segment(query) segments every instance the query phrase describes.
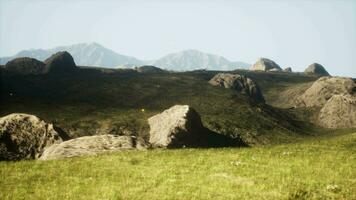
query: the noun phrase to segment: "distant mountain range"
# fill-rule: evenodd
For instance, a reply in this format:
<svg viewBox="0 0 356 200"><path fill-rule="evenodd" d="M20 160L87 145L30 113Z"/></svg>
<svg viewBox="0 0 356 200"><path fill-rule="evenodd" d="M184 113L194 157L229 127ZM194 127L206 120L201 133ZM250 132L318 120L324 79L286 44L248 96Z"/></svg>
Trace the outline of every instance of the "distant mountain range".
<svg viewBox="0 0 356 200"><path fill-rule="evenodd" d="M169 54L153 62L153 65L163 68L179 71L184 71L196 69L222 70L232 70L238 68L247 68L251 65L246 63L240 62L232 62L221 56L206 53L196 50L187 50L176 53Z"/></svg>
<svg viewBox="0 0 356 200"><path fill-rule="evenodd" d="M73 57L77 65L82 66L95 66L111 68L122 67L126 67L130 68L135 66L148 65L152 65L169 70L182 71L199 69L220 70L231 70L239 68L246 68L250 67L250 64L238 61L236 62L232 62L221 56L206 53L196 50L187 50L176 53L169 54L157 60L146 61L137 59L137 58L119 54L97 43L81 43L68 46L62 46L49 49L33 49L21 51L15 55L10 57L4 57L0 58L0 64L4 65L11 60L18 57L31 57L43 61L53 54L59 51L68 51Z"/></svg>

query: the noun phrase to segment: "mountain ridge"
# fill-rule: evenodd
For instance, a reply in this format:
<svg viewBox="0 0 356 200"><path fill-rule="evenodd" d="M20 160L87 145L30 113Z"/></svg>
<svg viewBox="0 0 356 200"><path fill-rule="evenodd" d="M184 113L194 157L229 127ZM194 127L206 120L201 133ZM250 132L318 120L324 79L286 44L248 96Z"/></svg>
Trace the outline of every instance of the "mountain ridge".
<svg viewBox="0 0 356 200"><path fill-rule="evenodd" d="M181 51L175 53L171 53L164 56L154 62L153 65L163 68L175 70L180 71L194 70L198 69L219 70L232 70L238 68L246 68L250 66L249 64L238 61L234 62L230 61L223 56L207 53L194 49L189 49ZM177 70L176 68L180 68Z"/></svg>
<svg viewBox="0 0 356 200"><path fill-rule="evenodd" d="M82 66L93 66L107 68L118 68L116 67L132 68L136 66L147 65L152 65L169 70L183 71L199 69L222 70L231 70L239 68L247 68L251 65L240 61L230 61L222 56L203 52L198 50L190 49L168 54L156 60L143 60L130 56L120 54L95 42L90 43L81 43L65 46L60 46L48 49L34 49L22 50L13 56L5 57L0 57L0 64L4 65L9 61L15 58L22 57L31 57L42 61L59 51L68 51L74 58L77 65Z"/></svg>

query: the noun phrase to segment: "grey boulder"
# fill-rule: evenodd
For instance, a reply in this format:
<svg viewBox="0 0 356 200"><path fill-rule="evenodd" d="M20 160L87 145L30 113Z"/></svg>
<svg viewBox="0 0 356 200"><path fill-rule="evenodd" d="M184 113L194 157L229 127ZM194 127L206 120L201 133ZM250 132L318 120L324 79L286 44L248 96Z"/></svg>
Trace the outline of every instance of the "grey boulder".
<svg viewBox="0 0 356 200"><path fill-rule="evenodd" d="M60 133L55 130L53 124L47 123L41 119L33 115L26 114L14 113L0 118L0 160L12 160L31 159L35 159L39 158L42 154L45 148L63 141L62 136L61 138Z"/></svg>
<svg viewBox="0 0 356 200"><path fill-rule="evenodd" d="M310 65L305 69L304 73L313 75L322 76L328 76L330 75L322 65L317 63L314 63Z"/></svg>
<svg viewBox="0 0 356 200"><path fill-rule="evenodd" d="M204 127L201 120L200 115L191 107L187 105L175 105L159 114L155 115L148 119L148 121L150 128L150 136L149 141L152 147L174 148L191 147L216 147L239 146L244 146L246 145L243 141L225 136L214 132Z"/></svg>
<svg viewBox="0 0 356 200"><path fill-rule="evenodd" d="M199 136L203 135L205 130L202 124L201 119L198 113L192 108L187 105L176 105L158 114L153 116L148 119L148 121L150 128L150 137L149 141L153 147L172 147L195 146L199 144L203 138Z"/></svg>
<svg viewBox="0 0 356 200"><path fill-rule="evenodd" d="M261 58L256 61L256 62L251 68L251 70L256 71L280 71L282 70L280 66L273 61L269 59L265 58Z"/></svg>
<svg viewBox="0 0 356 200"><path fill-rule="evenodd" d="M135 149L135 141L133 137L129 136L121 136L111 135L106 135L86 136L73 139L57 144L51 146L45 150L39 160L49 160L66 158L73 157L82 156L95 155L108 152L113 152L125 150Z"/></svg>
<svg viewBox="0 0 356 200"><path fill-rule="evenodd" d="M356 98L355 96L347 95L334 95L329 99L320 111L318 120L319 124L320 125L327 128L356 128Z"/></svg>
<svg viewBox="0 0 356 200"><path fill-rule="evenodd" d="M326 76L320 78L312 84L312 86L305 91L296 101L297 107L321 107L334 95L343 95L352 94L356 87L355 82L351 78L337 77L330 77Z"/></svg>

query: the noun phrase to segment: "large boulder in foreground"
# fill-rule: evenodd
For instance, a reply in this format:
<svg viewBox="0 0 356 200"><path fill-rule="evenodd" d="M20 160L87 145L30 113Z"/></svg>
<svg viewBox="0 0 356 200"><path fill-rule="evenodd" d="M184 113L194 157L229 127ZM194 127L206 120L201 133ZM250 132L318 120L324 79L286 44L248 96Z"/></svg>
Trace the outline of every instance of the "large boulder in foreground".
<svg viewBox="0 0 356 200"><path fill-rule="evenodd" d="M319 118L318 121L319 125L320 125L327 128L356 128L356 98L355 96L347 95L334 95L329 99L321 110L319 114Z"/></svg>
<svg viewBox="0 0 356 200"><path fill-rule="evenodd" d="M256 83L252 80L251 79L241 75L235 74L224 73L220 73L216 75L208 82L212 85L227 88L233 89L235 90L243 93L249 96L253 99L258 102L265 102L265 100L263 96L261 91Z"/></svg>
<svg viewBox="0 0 356 200"><path fill-rule="evenodd" d="M148 121L150 128L150 137L149 142L155 147L172 147L174 148L186 146L198 146L201 144L205 130L202 124L201 119L198 113L192 108L187 105L176 105L156 115L149 118Z"/></svg>
<svg viewBox="0 0 356 200"><path fill-rule="evenodd" d="M252 66L251 70L256 71L280 71L282 70L280 66L273 61L269 59L265 58L261 58L256 61L256 63Z"/></svg>
<svg viewBox="0 0 356 200"><path fill-rule="evenodd" d="M41 156L45 148L63 141L61 137L59 132L56 131L51 123L47 123L34 115L24 114L14 113L16 114L11 114L4 117L0 118L0 160L11 160L32 159L36 159Z"/></svg>
<svg viewBox="0 0 356 200"><path fill-rule="evenodd" d="M135 140L130 136L101 135L94 136L86 136L73 139L57 144L51 146L45 150L39 160L49 160L65 158L81 156L94 155L101 154L99 153L114 152L124 150L129 150L135 148Z"/></svg>
<svg viewBox="0 0 356 200"><path fill-rule="evenodd" d="M187 147L216 147L239 146L247 146L244 142L238 138L231 138L214 132L204 127L201 121L200 115L192 108L187 105L176 105L156 115L155 115L148 119L148 121L150 128L150 136L149 141L152 147L174 148Z"/></svg>
<svg viewBox="0 0 356 200"><path fill-rule="evenodd" d="M329 76L329 74L326 70L322 65L317 63L314 63L310 65L305 69L304 73L309 74L320 76Z"/></svg>
<svg viewBox="0 0 356 200"><path fill-rule="evenodd" d="M312 86L303 93L297 100L297 106L300 107L321 107L334 95L343 95L352 94L355 89L356 85L354 81L350 78L336 77L329 77L325 76L320 78L312 84Z"/></svg>
<svg viewBox="0 0 356 200"><path fill-rule="evenodd" d="M19 57L21 58L16 58L6 63L5 68L5 70L15 73L24 75L35 74L33 75L41 74L45 73L45 64L42 62L33 58L25 57Z"/></svg>
<svg viewBox="0 0 356 200"><path fill-rule="evenodd" d="M61 72L72 72L77 69L76 65L72 56L66 51L61 51L54 54L47 59L45 60L46 68L47 72L56 72L54 73Z"/></svg>

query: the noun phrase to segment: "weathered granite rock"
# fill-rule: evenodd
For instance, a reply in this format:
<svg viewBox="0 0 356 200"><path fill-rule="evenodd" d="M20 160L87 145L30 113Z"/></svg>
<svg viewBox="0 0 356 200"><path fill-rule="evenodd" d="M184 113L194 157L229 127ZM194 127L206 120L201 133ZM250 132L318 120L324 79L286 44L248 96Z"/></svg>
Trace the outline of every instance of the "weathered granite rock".
<svg viewBox="0 0 356 200"><path fill-rule="evenodd" d="M298 98L296 103L298 107L312 107L314 106L321 107L334 95L343 95L352 94L352 93L356 86L355 82L351 79L350 78L336 77L326 77L326 76L320 78L312 84L312 86L308 89Z"/></svg>
<svg viewBox="0 0 356 200"><path fill-rule="evenodd" d="M94 136L85 136L73 139L57 144L51 146L45 150L39 160L49 160L67 158L72 157L92 155L96 155L102 153L109 152L113 152L125 150L135 149L135 140L132 136L101 135Z"/></svg>
<svg viewBox="0 0 356 200"><path fill-rule="evenodd" d="M323 66L317 63L314 63L310 65L305 69L304 73L309 74L311 74L321 76L329 76L329 74Z"/></svg>
<svg viewBox="0 0 356 200"><path fill-rule="evenodd" d="M272 70L276 71L280 71L282 70L280 66L273 61L269 59L265 58L261 58L256 61L256 63L252 66L251 70L258 71L270 71Z"/></svg>
<svg viewBox="0 0 356 200"><path fill-rule="evenodd" d="M153 147L175 148L188 147L217 147L240 146L247 146L240 138L231 138L214 132L204 127L202 123L199 115L194 109L187 105L176 105L148 119L148 121L150 128L150 137L149 141Z"/></svg>
<svg viewBox="0 0 356 200"><path fill-rule="evenodd" d="M356 128L356 98L355 96L347 95L334 95L328 100L321 110L319 114L318 122L321 126L329 128Z"/></svg>
<svg viewBox="0 0 356 200"><path fill-rule="evenodd" d="M150 128L150 137L149 142L155 147L172 147L195 146L199 146L202 140L204 140L204 132L205 130L202 124L201 119L198 113L192 108L187 105L176 105L148 119L148 121Z"/></svg>
<svg viewBox="0 0 356 200"><path fill-rule="evenodd" d="M15 113L0 118L0 160L11 160L32 159L36 159L41 156L45 148L63 141L61 135L54 129L53 124L47 123L34 115Z"/></svg>

